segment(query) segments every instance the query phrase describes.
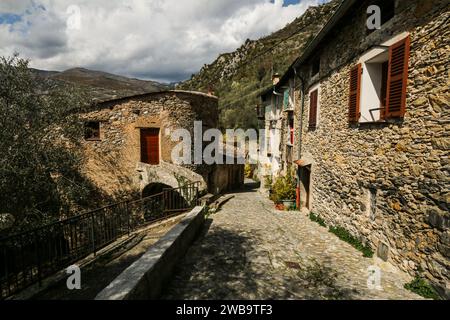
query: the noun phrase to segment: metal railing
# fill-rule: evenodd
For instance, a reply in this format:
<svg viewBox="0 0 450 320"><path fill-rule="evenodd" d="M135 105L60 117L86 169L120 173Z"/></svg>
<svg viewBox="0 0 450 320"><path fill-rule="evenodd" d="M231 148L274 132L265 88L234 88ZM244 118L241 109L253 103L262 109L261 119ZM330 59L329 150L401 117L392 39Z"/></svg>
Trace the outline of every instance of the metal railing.
<svg viewBox="0 0 450 320"><path fill-rule="evenodd" d="M0 299L6 298L35 283L40 283L42 279L55 273L92 254L112 243L121 237L128 235L137 228L191 209L197 205L199 192L199 183L197 182L179 188L165 189L160 193L137 200L120 202L31 230L4 238L0 240Z"/></svg>

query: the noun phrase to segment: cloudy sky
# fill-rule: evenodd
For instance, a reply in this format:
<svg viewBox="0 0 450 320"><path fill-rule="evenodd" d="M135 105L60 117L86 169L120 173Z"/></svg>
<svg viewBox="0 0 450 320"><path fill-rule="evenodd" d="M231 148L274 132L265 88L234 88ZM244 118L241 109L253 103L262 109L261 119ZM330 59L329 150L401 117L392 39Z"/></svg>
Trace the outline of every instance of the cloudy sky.
<svg viewBox="0 0 450 320"><path fill-rule="evenodd" d="M187 79L205 64L210 63L221 53L233 51L241 45L247 38L256 39L279 29L303 13L308 6L326 2L321 0L67 0L0 0L0 56L8 56L17 51L22 57L31 59L31 67L42 69L59 71L74 67L82 67L134 77L169 82Z"/></svg>

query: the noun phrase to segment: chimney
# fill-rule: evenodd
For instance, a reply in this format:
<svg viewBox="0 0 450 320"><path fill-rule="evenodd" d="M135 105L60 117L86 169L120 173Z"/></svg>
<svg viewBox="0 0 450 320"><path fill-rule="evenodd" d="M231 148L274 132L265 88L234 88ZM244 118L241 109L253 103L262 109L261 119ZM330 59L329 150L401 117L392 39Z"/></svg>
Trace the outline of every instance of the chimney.
<svg viewBox="0 0 450 320"><path fill-rule="evenodd" d="M276 74L273 74L272 78L273 84L275 87L280 81L280 75L278 73L274 73Z"/></svg>
<svg viewBox="0 0 450 320"><path fill-rule="evenodd" d="M214 90L212 86L209 86L208 89L208 93L207 94L211 96L214 96Z"/></svg>

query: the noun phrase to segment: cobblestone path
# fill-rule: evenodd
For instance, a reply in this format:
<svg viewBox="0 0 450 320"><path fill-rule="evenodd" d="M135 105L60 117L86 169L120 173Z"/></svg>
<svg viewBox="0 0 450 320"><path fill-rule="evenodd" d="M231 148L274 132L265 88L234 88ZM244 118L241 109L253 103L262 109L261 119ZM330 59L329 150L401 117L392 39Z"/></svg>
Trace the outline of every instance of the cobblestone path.
<svg viewBox="0 0 450 320"><path fill-rule="evenodd" d="M281 212L274 210L273 204L256 190L248 190L237 194L220 211L210 216L206 223L203 233L190 249L183 261L179 264L173 279L163 295L164 299L347 299L420 299L420 297L404 289L403 284L411 280L407 275L387 264L371 258L364 258L361 253L309 219L304 213L294 212ZM375 265L381 268L381 289L369 289L367 284L369 271L368 267Z"/></svg>

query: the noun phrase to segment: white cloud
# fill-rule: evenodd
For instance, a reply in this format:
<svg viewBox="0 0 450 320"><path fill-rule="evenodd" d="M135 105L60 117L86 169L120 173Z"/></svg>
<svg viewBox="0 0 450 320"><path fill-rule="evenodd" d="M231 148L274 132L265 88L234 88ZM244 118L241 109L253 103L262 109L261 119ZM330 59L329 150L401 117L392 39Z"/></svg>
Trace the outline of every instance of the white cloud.
<svg viewBox="0 0 450 320"><path fill-rule="evenodd" d="M50 70L61 70L78 66L131 76L166 81L175 81L185 79L200 69L203 64L212 62L220 53L233 51L248 38L255 39L280 29L305 11L309 5L316 5L323 0L303 0L298 4L283 6L283 1L257 0L118 0L1 0L0 5L0 18L3 13L17 14L21 16L21 20L12 24L0 24L0 55L10 55L16 50L24 57L30 58L32 67ZM73 6L79 7L80 17L78 21L77 13ZM80 20L80 29L75 28Z"/></svg>

